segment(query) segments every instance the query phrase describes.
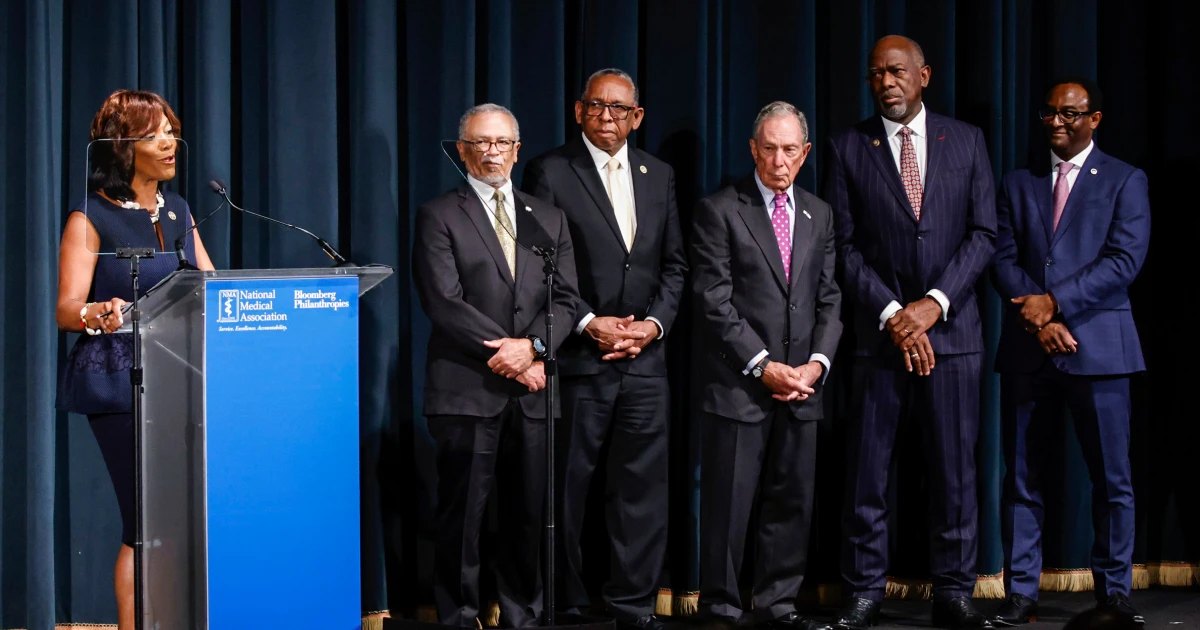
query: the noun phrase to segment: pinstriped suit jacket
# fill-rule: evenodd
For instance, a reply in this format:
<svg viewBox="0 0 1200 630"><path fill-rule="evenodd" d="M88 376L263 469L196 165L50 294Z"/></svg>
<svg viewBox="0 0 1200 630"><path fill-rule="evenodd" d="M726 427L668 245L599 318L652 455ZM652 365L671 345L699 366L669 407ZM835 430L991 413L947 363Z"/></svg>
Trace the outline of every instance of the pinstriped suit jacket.
<svg viewBox="0 0 1200 630"><path fill-rule="evenodd" d="M857 356L893 356L896 352L886 332L879 330L879 316L892 299L905 306L934 289L944 292L951 304L947 321L936 323L928 334L936 354L980 353L983 349L981 322L975 291L976 281L988 265L995 248L997 225L993 174L981 130L974 126L927 112L928 153L923 203L919 222L905 192L880 116L874 116L831 138L831 161L825 184L824 199L833 207L842 287L852 306Z"/></svg>

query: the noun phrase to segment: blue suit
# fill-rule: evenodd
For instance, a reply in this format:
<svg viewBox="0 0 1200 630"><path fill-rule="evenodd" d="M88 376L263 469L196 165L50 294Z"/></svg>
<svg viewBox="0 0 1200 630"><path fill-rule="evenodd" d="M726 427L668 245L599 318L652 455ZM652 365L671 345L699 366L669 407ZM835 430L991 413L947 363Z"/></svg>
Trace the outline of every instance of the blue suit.
<svg viewBox="0 0 1200 630"><path fill-rule="evenodd" d="M929 471L931 567L937 599L970 596L974 590L977 519L974 451L977 440L983 341L975 284L993 256L996 227L993 175L981 130L973 126L927 111L927 166L919 221L909 202L880 117L869 118L831 139L831 163L824 197L834 210L843 292L852 306L855 337L854 396L847 432L847 480L843 519L842 574L849 596L881 601L885 592L887 563L887 475L901 417L911 412L921 425ZM902 305L921 299L933 288L943 292L951 305L945 321L939 321L927 332L936 356L936 367L927 378L904 370L903 357L880 326L880 315L893 299Z"/></svg>
<svg viewBox="0 0 1200 630"><path fill-rule="evenodd" d="M1041 569L1040 537L1044 513L1042 500L1043 468L1062 432L1064 405L1070 410L1093 485L1093 521L1095 532L1092 559L1096 598L1130 593L1134 529L1134 506L1129 455L1130 415L1129 374L1146 369L1127 291L1144 262L1150 239L1150 210L1145 173L1092 147L1071 189L1057 229L1053 228L1052 177L1049 168L1015 171L1005 178L998 197L999 233L993 273L1000 293L1007 303L1012 297L1053 293L1061 311L1055 320L1063 322L1078 343L1075 354L1047 356L1034 335L1025 331L1019 322L1019 305L1007 304L996 368L1002 377L1006 475L1002 513L1007 591L1036 599Z"/></svg>

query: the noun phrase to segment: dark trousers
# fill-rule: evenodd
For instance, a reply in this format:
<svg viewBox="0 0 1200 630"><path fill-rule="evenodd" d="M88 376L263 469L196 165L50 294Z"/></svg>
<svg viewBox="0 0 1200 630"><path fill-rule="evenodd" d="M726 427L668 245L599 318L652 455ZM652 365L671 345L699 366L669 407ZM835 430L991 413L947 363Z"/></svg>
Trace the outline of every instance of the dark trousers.
<svg viewBox="0 0 1200 630"><path fill-rule="evenodd" d="M653 614L667 546L669 390L667 377L634 376L609 368L596 375L563 378L563 410L570 432L563 467L561 527L563 546L563 608L586 610L590 603L583 579L582 534L589 488L604 445L608 447L606 462L605 518L610 542L610 575L601 592L609 614L622 619L633 619Z"/></svg>
<svg viewBox="0 0 1200 630"><path fill-rule="evenodd" d="M900 420L910 413L919 424L928 474L929 491L930 565L935 600L973 595L976 580L977 516L975 452L978 436L982 354L940 355L930 375L922 377L889 360L858 359L854 368L854 399L847 429L847 473L843 519L842 575L849 596L879 601L884 597L888 564L887 501L888 475Z"/></svg>
<svg viewBox="0 0 1200 630"><path fill-rule="evenodd" d="M817 422L796 419L785 404L781 404L761 423L748 423L710 414L701 414L700 555L700 612L740 620L743 610L738 583L751 516L757 510L758 531L752 532L756 545L751 602L755 622L770 621L795 611L794 601L804 577L813 504Z"/></svg>
<svg viewBox="0 0 1200 630"><path fill-rule="evenodd" d="M1035 375L1006 375L1002 376L1004 449L1006 472L1002 505L1002 537L1004 546L1006 591L1037 599L1042 566L1041 533L1044 520L1043 486L1058 480L1045 478L1047 461L1060 451L1064 430L1064 408L1069 409L1092 483L1092 511L1094 534L1091 563L1097 600L1116 594L1128 596L1131 588L1132 562L1135 528L1135 512L1130 460L1130 389L1128 376L1102 377L1073 376L1062 373L1049 362L1044 369Z"/></svg>
<svg viewBox="0 0 1200 630"><path fill-rule="evenodd" d="M514 401L498 417L429 416L428 425L437 447L438 493L434 596L441 625L475 627L480 610L480 541L488 498L494 484L498 495L499 527L494 564L502 627L524 627L538 624L543 609L540 573L540 540L545 482L545 420L526 418Z"/></svg>

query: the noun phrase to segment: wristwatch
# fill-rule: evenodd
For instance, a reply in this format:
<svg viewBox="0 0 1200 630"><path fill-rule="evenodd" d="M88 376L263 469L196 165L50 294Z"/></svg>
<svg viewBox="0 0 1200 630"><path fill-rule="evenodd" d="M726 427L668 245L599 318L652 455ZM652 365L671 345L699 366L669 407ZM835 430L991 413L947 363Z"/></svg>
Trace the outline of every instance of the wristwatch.
<svg viewBox="0 0 1200 630"><path fill-rule="evenodd" d="M759 363L752 367L750 373L754 378L759 379L762 377L766 366L768 365L770 361L769 357L764 357Z"/></svg>
<svg viewBox="0 0 1200 630"><path fill-rule="evenodd" d="M541 338L535 335L528 335L527 337L532 343L532 348L536 359L541 360L545 358L547 354L547 349Z"/></svg>

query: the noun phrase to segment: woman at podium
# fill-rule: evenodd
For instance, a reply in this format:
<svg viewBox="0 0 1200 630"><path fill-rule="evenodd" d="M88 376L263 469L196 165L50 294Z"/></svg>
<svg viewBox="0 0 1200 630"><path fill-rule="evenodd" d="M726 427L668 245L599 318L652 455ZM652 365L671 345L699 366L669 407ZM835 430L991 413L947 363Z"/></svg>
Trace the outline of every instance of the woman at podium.
<svg viewBox="0 0 1200 630"><path fill-rule="evenodd" d="M134 628L134 603L135 471L130 371L133 361L131 334L118 331L124 321L124 305L133 299L129 260L115 257L118 247L150 248L164 253L193 223L188 205L179 195L163 190L162 183L175 178L180 122L167 102L159 95L144 91L119 90L108 96L93 119L90 130L87 193L85 199L68 211L60 247L56 320L60 330L81 333L68 356L59 381L57 409L87 415L115 489L122 522L121 544L114 572L120 630ZM176 255L158 255L140 262L139 287L142 295L177 268ZM214 269L196 230L185 241L186 256L204 270Z"/></svg>

